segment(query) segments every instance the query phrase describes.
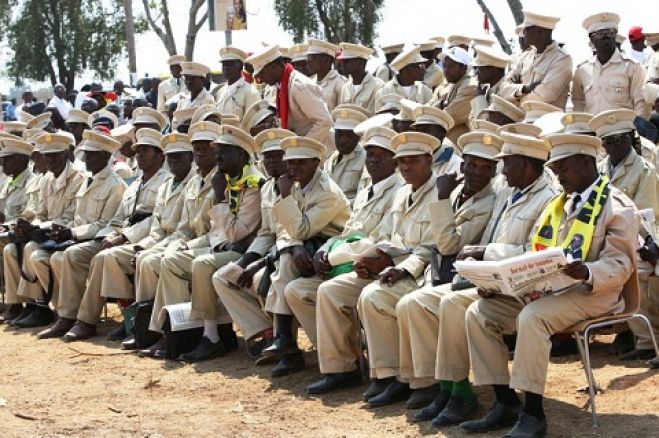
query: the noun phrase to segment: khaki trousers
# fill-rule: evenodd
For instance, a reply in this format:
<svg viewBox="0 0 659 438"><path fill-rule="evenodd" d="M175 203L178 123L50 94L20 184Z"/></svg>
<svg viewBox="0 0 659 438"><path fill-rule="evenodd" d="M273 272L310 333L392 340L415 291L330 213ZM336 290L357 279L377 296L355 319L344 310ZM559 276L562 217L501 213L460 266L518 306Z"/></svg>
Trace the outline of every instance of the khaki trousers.
<svg viewBox="0 0 659 438"><path fill-rule="evenodd" d="M158 249L150 249L140 252L136 261L135 284L135 301L140 302L149 301L154 299L156 295L159 277L161 270L161 262L166 250Z"/></svg>
<svg viewBox="0 0 659 438"><path fill-rule="evenodd" d="M323 281L320 277L314 276L306 278L300 277L289 283L284 290L284 294L287 302L296 319L304 329L313 345L317 346L316 306L317 294L318 288Z"/></svg>
<svg viewBox="0 0 659 438"><path fill-rule="evenodd" d="M265 302L265 310L273 314L289 315L293 314L286 300L284 293L287 284L300 277L300 273L295 264L291 255L287 253L281 255L276 265L276 270L271 276L272 283Z"/></svg>
<svg viewBox="0 0 659 438"><path fill-rule="evenodd" d="M659 277L651 275L649 264L640 262L639 265L638 274L640 293L640 305L639 312L648 318L653 329L656 338L659 338ZM636 337L636 349L654 349L651 336L646 324L639 319L634 319L628 322L631 329Z"/></svg>
<svg viewBox="0 0 659 438"><path fill-rule="evenodd" d="M396 305L403 296L414 290L418 289L418 285L414 279L407 277L390 286L382 284L378 281L373 282L364 288L358 300L357 307L360 319L365 330L368 347L368 352L371 377L381 379L399 375L399 345L398 326L396 318Z"/></svg>
<svg viewBox="0 0 659 438"><path fill-rule="evenodd" d="M131 261L137 252L134 249L135 245L129 243L104 250L97 254L95 258L102 267L103 278L101 284L100 296L124 299L134 299L135 296L133 283L130 280L130 276L135 274L135 269L131 265Z"/></svg>
<svg viewBox="0 0 659 438"><path fill-rule="evenodd" d="M374 280L370 279L362 279L353 272L340 275L324 282L318 287L316 300L317 343L320 372L326 374L349 372L358 368L358 358L361 351L357 334L359 327L359 322L354 313L358 299L363 289Z"/></svg>
<svg viewBox="0 0 659 438"><path fill-rule="evenodd" d="M3 263L5 303L8 304L17 304L21 301L18 295L18 285L21 278L20 269L17 257L17 249L15 244L9 242L3 249Z"/></svg>
<svg viewBox="0 0 659 438"><path fill-rule="evenodd" d="M257 292L258 287L265 270L263 269L256 273L250 288L237 288L231 285L224 279L222 267L212 275L212 283L215 291L229 314L231 318L241 331L244 339L248 340L273 326L272 319L264 310Z"/></svg>
<svg viewBox="0 0 659 438"><path fill-rule="evenodd" d="M503 296L478 300L469 307L466 314L466 321L469 349L476 385L510 385L512 389L539 394L544 394L551 344L550 337L582 320L597 317L612 311L599 296L575 291L568 291L562 294L544 297L525 306L511 298ZM508 353L502 335L517 332L517 340L511 376L508 371Z"/></svg>
<svg viewBox="0 0 659 438"><path fill-rule="evenodd" d="M409 380L410 385L413 389L426 387L432 385L435 381L434 375L439 321L438 315L440 302L445 293L450 293L450 284L433 287L427 286L409 293L401 298L396 307L396 317L399 333L399 369L401 377Z"/></svg>
<svg viewBox="0 0 659 438"><path fill-rule="evenodd" d="M68 319L77 319L79 309L87 288L91 291L88 295L87 307L97 306L99 315L101 306L100 289L102 281L102 267L97 263L93 263L94 256L101 251L101 241L93 240L72 246L61 252L55 254L52 259L57 261L53 263L53 269L60 284L60 295L57 308L59 316Z"/></svg>
<svg viewBox="0 0 659 438"><path fill-rule="evenodd" d="M217 270L231 262L235 261L242 257L242 254L234 251L223 251L199 256L194 259L192 263L192 277L191 318L212 321L218 321L218 324L229 324L233 321L219 299L213 286L212 277Z"/></svg>
<svg viewBox="0 0 659 438"><path fill-rule="evenodd" d="M30 241L24 246L23 263L23 271L26 277L33 281L28 281L21 276L18 285L17 294L25 299L38 300L44 300L46 291L50 282L54 280L53 287L53 294L50 301L56 306L58 294L58 286L55 279L51 279L50 272L50 260L52 253L48 251L41 250L38 243Z"/></svg>
<svg viewBox="0 0 659 438"><path fill-rule="evenodd" d="M470 369L469 351L465 321L465 315L470 305L479 298L476 287L449 293L442 297L439 307L439 317L438 336L435 363L435 379L458 382L468 378Z"/></svg>

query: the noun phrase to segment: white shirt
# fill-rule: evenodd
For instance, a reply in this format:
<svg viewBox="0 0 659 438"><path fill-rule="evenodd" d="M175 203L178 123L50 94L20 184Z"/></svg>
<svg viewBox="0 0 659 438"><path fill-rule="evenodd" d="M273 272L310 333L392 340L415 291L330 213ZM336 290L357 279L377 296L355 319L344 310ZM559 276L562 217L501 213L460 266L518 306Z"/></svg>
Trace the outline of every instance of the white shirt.
<svg viewBox="0 0 659 438"><path fill-rule="evenodd" d="M67 101L56 96L55 96L49 101L48 106L57 108L60 114L64 119L64 120L68 119L69 115L69 111L73 106Z"/></svg>

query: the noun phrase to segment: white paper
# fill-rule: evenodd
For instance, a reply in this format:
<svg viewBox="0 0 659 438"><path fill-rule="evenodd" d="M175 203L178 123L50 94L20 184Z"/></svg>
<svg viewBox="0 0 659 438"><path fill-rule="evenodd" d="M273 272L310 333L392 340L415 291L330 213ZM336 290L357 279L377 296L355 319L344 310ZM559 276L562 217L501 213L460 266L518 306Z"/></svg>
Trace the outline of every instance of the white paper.
<svg viewBox="0 0 659 438"><path fill-rule="evenodd" d="M204 326L204 320L199 320L191 319L190 315L191 311L191 302L186 302L164 306L160 312L160 320L164 322L168 314L169 316L171 331L180 331L187 330Z"/></svg>

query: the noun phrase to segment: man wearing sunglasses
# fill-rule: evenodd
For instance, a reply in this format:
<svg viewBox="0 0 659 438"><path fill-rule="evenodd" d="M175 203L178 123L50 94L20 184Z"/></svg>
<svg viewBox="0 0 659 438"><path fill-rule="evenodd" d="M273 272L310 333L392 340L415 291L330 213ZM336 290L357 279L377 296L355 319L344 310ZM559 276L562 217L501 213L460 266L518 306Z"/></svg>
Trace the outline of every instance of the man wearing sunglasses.
<svg viewBox="0 0 659 438"><path fill-rule="evenodd" d="M598 13L585 19L582 26L587 30L591 42L595 48L595 55L590 59L580 64L577 68L573 79L572 90L572 99L574 106L574 111L598 114L606 110L621 109L630 109L635 111L636 115L648 119L649 115L644 99L642 90L645 79L645 72L642 66L630 56L618 50L615 43L620 17L613 13Z"/></svg>

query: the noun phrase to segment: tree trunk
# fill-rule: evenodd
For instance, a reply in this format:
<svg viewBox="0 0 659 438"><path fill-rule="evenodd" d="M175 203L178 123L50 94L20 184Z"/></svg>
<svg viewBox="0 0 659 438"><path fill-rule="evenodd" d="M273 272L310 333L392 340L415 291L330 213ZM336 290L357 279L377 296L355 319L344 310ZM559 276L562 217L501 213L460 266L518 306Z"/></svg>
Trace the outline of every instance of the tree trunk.
<svg viewBox="0 0 659 438"><path fill-rule="evenodd" d="M163 18L162 19L164 29L160 27L153 17L149 4L149 0L143 0L143 5L146 17L152 30L158 35L170 56L177 54L176 45L173 36L171 25L169 18L169 12L166 0L161 0L161 6Z"/></svg>
<svg viewBox="0 0 659 438"><path fill-rule="evenodd" d="M188 60L192 60L193 58L197 34L208 18L208 10L205 11L201 18L197 22L197 16L201 8L204 4L206 0L191 0L190 10L189 11L188 24L184 54Z"/></svg>
<svg viewBox="0 0 659 438"><path fill-rule="evenodd" d="M523 12L523 6L521 0L507 0L508 3L516 24L518 25L522 23L524 19Z"/></svg>
<svg viewBox="0 0 659 438"><path fill-rule="evenodd" d="M506 53L511 54L512 50L501 29L497 21L488 7L485 5L484 0L476 0L477 2L492 24L494 28L494 34L498 41L501 47Z"/></svg>
<svg viewBox="0 0 659 438"><path fill-rule="evenodd" d="M126 44L128 56L129 77L130 87L134 86L133 81L137 73L136 60L135 35L132 5L132 0L124 0L123 2L125 18L125 26Z"/></svg>

